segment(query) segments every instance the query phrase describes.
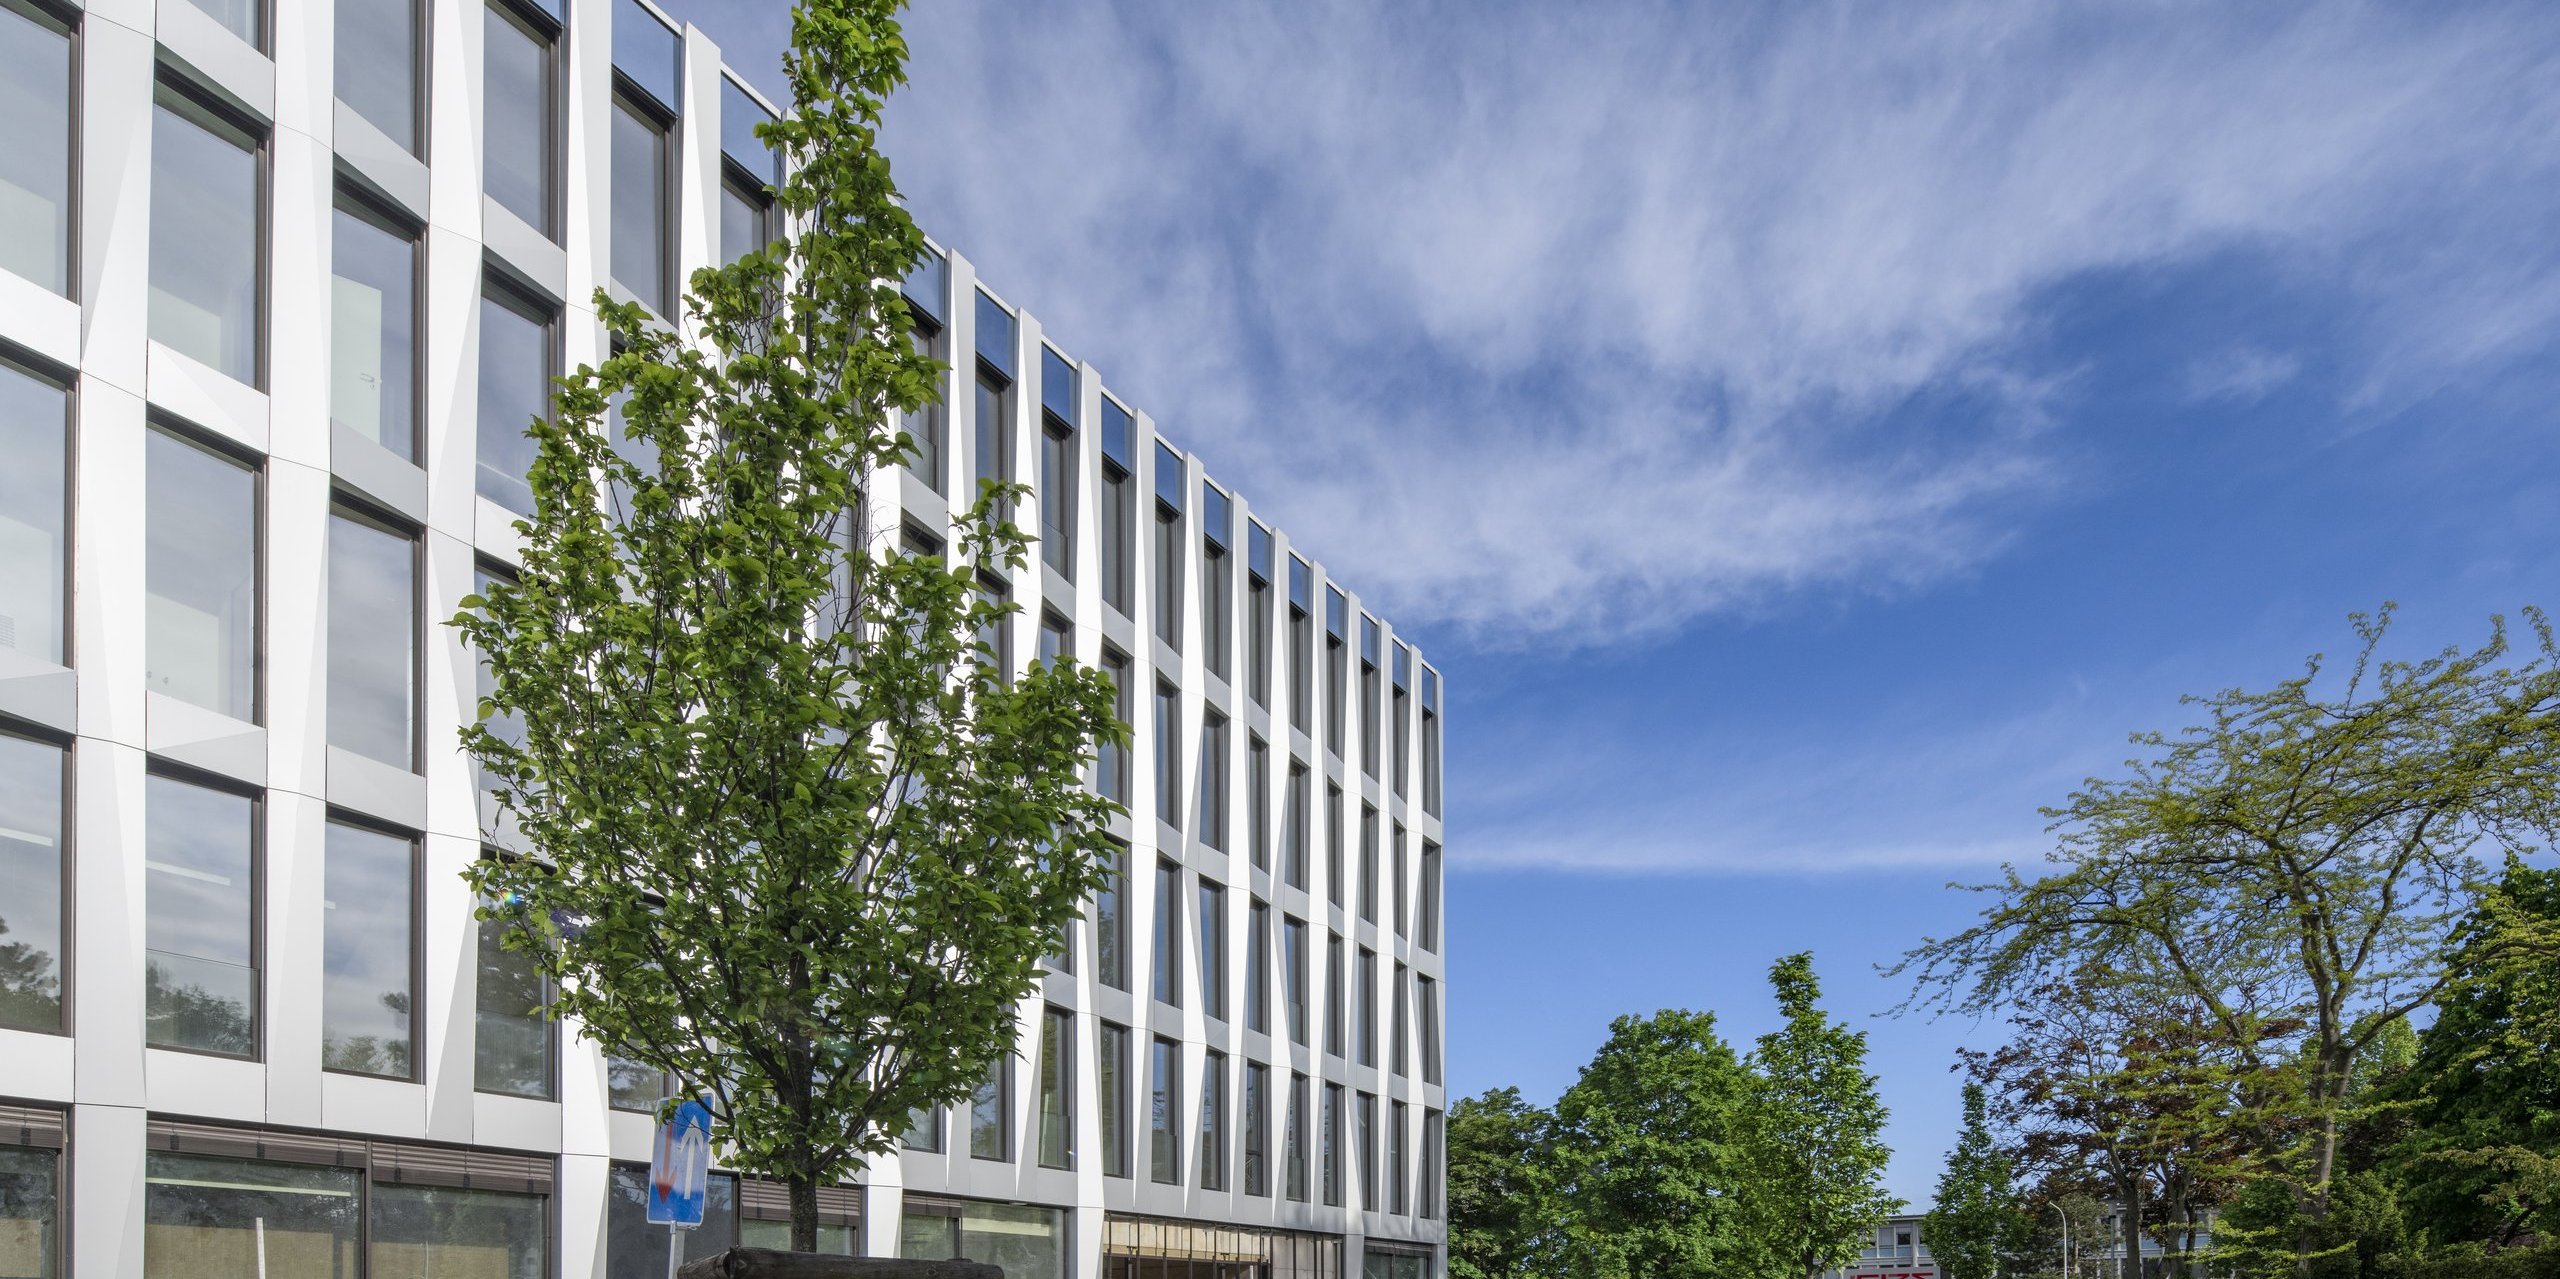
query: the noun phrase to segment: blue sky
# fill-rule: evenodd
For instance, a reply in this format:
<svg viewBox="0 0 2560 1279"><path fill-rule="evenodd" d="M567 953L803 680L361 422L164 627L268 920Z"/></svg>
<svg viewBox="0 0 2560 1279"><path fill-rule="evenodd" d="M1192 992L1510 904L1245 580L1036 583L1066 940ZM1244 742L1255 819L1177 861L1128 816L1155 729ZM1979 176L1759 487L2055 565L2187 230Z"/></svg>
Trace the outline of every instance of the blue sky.
<svg viewBox="0 0 2560 1279"><path fill-rule="evenodd" d="M2399 600L2405 649L2479 640L2491 613L2560 601L2560 350L2560 9L2535 5L1901 4L942 3L910 18L913 86L894 103L885 143L920 220L1397 621L1448 675L1451 1087L1555 1096L1622 1012L1712 1008L1738 1044L1770 1027L1764 970L1775 955L1812 948L1833 1006L1868 1031L1894 1117L1892 1189L1924 1201L1953 1130L1952 1051L1997 1027L1878 1017L1906 992L1873 968L1980 906L1943 886L2043 854L2041 806L2123 759L2128 731L2182 726L2178 695L2290 676L2307 654L2347 646L2347 613ZM781 46L783 6L673 0L752 73Z"/></svg>

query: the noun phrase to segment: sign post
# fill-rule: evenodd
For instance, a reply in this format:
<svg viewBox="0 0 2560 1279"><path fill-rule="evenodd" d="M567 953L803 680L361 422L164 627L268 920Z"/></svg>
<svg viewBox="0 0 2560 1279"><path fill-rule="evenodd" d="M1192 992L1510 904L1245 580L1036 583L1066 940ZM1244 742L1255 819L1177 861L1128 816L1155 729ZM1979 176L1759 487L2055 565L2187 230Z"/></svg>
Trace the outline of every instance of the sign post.
<svg viewBox="0 0 2560 1279"><path fill-rule="evenodd" d="M646 1221L670 1226L667 1275L672 1279L681 1263L683 1232L698 1228L704 1221L710 1149L710 1113L699 1100L685 1100L659 1126L652 1153Z"/></svg>

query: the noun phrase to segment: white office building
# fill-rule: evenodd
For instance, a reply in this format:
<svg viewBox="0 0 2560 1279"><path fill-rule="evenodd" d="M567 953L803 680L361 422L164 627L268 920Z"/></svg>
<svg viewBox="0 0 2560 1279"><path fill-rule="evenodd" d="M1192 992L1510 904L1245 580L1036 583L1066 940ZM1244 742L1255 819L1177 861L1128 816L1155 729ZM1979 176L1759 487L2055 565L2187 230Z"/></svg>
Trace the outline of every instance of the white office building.
<svg viewBox="0 0 2560 1279"><path fill-rule="evenodd" d="M761 103L704 37L631 0L0 0L0 1277L660 1276L669 1241L639 1207L657 1088L537 1013L542 988L477 926L460 870L490 851L477 777L454 743L476 700L476 664L443 618L515 559L529 446L514 426L542 407L547 377L602 355L595 289L666 311L686 273L768 236ZM828 1247L869 1254L992 1259L1016 1279L1437 1275L1442 1270L1443 1014L1439 675L1416 649L1050 335L947 253L907 282L921 328L953 371L913 464L875 477L883 535L931 545L982 474L1036 486L1038 560L993 589L1022 605L1005 643L1019 663L1064 649L1119 676L1135 743L1103 760L1095 783L1126 804L1125 861L1021 1016L1020 1055L975 1099L921 1121L904 1149L823 1198ZM783 1235L780 1186L722 1174L693 1252Z"/></svg>

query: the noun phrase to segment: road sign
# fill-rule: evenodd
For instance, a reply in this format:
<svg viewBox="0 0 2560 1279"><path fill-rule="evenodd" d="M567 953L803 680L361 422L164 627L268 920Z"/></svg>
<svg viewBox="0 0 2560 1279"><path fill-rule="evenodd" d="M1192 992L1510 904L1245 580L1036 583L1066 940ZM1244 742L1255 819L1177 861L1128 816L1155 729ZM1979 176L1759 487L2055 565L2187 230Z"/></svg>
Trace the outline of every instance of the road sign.
<svg viewBox="0 0 2560 1279"><path fill-rule="evenodd" d="M699 1101L686 1100L659 1127L652 1156L646 1221L690 1230L703 1224L710 1148L710 1114Z"/></svg>

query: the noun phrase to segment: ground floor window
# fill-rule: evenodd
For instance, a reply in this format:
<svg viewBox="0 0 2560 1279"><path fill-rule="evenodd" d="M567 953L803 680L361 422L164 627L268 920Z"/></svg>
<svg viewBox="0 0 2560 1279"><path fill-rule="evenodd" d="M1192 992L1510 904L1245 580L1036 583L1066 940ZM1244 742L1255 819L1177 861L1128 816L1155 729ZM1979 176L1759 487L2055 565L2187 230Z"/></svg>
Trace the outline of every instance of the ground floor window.
<svg viewBox="0 0 2560 1279"><path fill-rule="evenodd" d="M999 1265L1008 1279L1063 1279L1067 1268L1067 1235L1064 1212L1052 1208L907 1195L900 1240L902 1258L939 1260L964 1258Z"/></svg>
<svg viewBox="0 0 2560 1279"><path fill-rule="evenodd" d="M0 1106L0 1275L15 1279L56 1279L63 1273L60 1261L61 1144L63 1127L59 1113Z"/></svg>
<svg viewBox="0 0 2560 1279"><path fill-rule="evenodd" d="M733 1245L788 1250L790 1242L789 1188L778 1182L714 1172L706 1185L705 1219L702 1227L682 1232L682 1257L688 1261L717 1255ZM607 1279L664 1279L671 1229L646 1220L648 1169L638 1162L612 1165L607 1218ZM845 1256L857 1255L858 1197L853 1187L820 1187L818 1252Z"/></svg>
<svg viewBox="0 0 2560 1279"><path fill-rule="evenodd" d="M350 1168L154 1153L147 1164L143 1272L151 1279L329 1279L358 1274L363 1204L363 1174Z"/></svg>
<svg viewBox="0 0 2560 1279"><path fill-rule="evenodd" d="M1110 1214L1106 1219L1102 1253L1103 1279L1342 1279L1343 1244L1338 1237L1175 1220Z"/></svg>
<svg viewBox="0 0 2560 1279"><path fill-rule="evenodd" d="M1423 1249L1409 1250L1371 1245L1365 1252L1362 1279L1430 1279L1432 1269L1430 1252Z"/></svg>

